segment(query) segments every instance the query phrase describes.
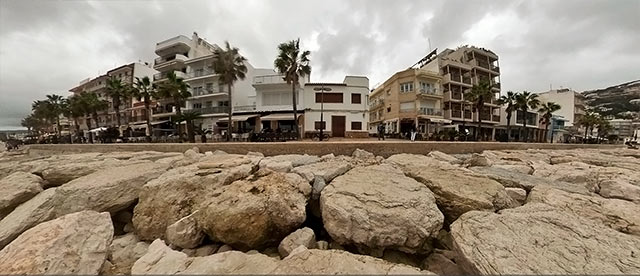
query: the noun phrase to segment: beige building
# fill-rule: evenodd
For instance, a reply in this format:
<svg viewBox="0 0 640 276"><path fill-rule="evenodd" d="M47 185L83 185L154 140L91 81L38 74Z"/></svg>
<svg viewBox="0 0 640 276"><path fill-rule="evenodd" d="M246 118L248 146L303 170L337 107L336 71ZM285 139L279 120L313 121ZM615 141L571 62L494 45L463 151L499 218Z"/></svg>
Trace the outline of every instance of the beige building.
<svg viewBox="0 0 640 276"><path fill-rule="evenodd" d="M450 123L450 120L445 120L442 113L443 95L441 88L442 77L435 73L422 69L409 68L403 71L398 72L372 91L369 97L369 116L370 120L369 133L375 133L378 125L384 124L386 133L390 134L405 133L410 132L413 125L423 136L438 130L443 124Z"/></svg>
<svg viewBox="0 0 640 276"><path fill-rule="evenodd" d="M581 118L585 113L585 96L580 93L570 89L565 88L563 89L556 89L538 93L540 99L544 102L553 102L560 105L561 109L557 111L553 114L561 116L568 120L567 128L578 124Z"/></svg>

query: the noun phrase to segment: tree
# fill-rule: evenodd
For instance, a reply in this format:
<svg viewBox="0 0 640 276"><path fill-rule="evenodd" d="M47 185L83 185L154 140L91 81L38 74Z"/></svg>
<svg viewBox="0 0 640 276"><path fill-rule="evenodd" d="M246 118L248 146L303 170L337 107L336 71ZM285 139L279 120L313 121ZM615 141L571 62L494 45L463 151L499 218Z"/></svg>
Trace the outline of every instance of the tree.
<svg viewBox="0 0 640 276"><path fill-rule="evenodd" d="M121 120L120 107L123 101L126 101L127 95L127 90L119 78L114 77L116 76L112 76L107 79L106 84L106 93L109 98L111 98L113 108L115 112L116 116L117 128L119 128L121 124Z"/></svg>
<svg viewBox="0 0 640 276"><path fill-rule="evenodd" d="M522 124L524 129L525 135L524 141L528 143L528 130L526 127L528 111L530 109L535 109L540 103L539 99L537 94L535 94L525 91L516 95L516 102L518 109L522 110L523 116L523 122Z"/></svg>
<svg viewBox="0 0 640 276"><path fill-rule="evenodd" d="M517 110L516 101L516 95L517 94L512 91L507 91L507 95L502 95L498 100L498 104L503 106L506 105L505 112L506 112L507 128L507 141L510 141L510 123L513 111Z"/></svg>
<svg viewBox="0 0 640 276"><path fill-rule="evenodd" d="M151 102L152 98L156 98L157 96L156 90L149 77L146 76L141 79L137 76L135 82L133 89L131 91L131 96L136 98L138 101L142 101L144 102L146 117L147 133L148 141L152 135L151 114Z"/></svg>
<svg viewBox="0 0 640 276"><path fill-rule="evenodd" d="M37 100L32 103L32 111L33 117L39 119L42 124L41 131L47 131L50 127L50 126L56 122L56 119L52 108L51 107L49 102L45 100Z"/></svg>
<svg viewBox="0 0 640 276"><path fill-rule="evenodd" d="M544 137L541 141L546 141L546 136L553 114L551 114L561 109L561 106L553 102L547 102L543 104L542 104L538 110L538 112L542 114L542 115L539 121L544 122L545 126Z"/></svg>
<svg viewBox="0 0 640 276"><path fill-rule="evenodd" d="M193 121L198 119L201 118L201 114L197 112L191 111L187 111L178 116L176 116L176 120L175 121L179 123L180 122L185 121L188 139L190 143L195 143L195 139Z"/></svg>
<svg viewBox="0 0 640 276"><path fill-rule="evenodd" d="M597 139L598 143L600 143L600 139L607 136L609 132L613 129L608 120L604 119L602 116L598 116L597 121L596 119L595 126L596 126L598 130Z"/></svg>
<svg viewBox="0 0 640 276"><path fill-rule="evenodd" d="M108 103L106 100L102 100L93 92L87 92L80 94L84 105L84 113L87 118L86 122L89 130L92 130L91 118L95 121L96 127L100 127L98 119L98 111L104 110L108 108ZM89 138L89 142L93 144L93 137L90 132Z"/></svg>
<svg viewBox="0 0 640 276"><path fill-rule="evenodd" d="M244 80L246 76L247 68L244 62L248 60L239 54L239 49L230 45L228 41L225 44L225 49L221 49L219 48L214 51L214 59L213 68L216 73L219 74L219 82L228 86L228 99L229 103L228 118L228 128L226 138L227 142L231 140L232 124L232 88L235 81L239 80Z"/></svg>
<svg viewBox="0 0 640 276"><path fill-rule="evenodd" d="M296 86L299 85L299 78L310 75L311 71L311 66L309 65L310 59L309 60L310 51L301 51L299 45L300 38L279 44L278 49L278 55L274 62L274 66L279 73L284 75L283 79L292 86L292 99L294 119L294 132L299 139L299 133L297 119L296 90Z"/></svg>
<svg viewBox="0 0 640 276"><path fill-rule="evenodd" d="M178 77L174 72L168 72L167 75L167 80L164 81L159 85L157 93L159 97L171 99L176 109L176 117L180 117L182 113L181 109L185 102L187 98L191 97L191 93L188 91L189 85L185 83L183 79ZM179 131L179 127L177 127L176 131Z"/></svg>
<svg viewBox="0 0 640 276"><path fill-rule="evenodd" d="M22 126L27 128L29 132L34 132L39 133L43 131L47 126L48 121L44 118L39 117L34 113L33 113L22 119L21 124Z"/></svg>
<svg viewBox="0 0 640 276"><path fill-rule="evenodd" d="M57 127L57 134L59 138L61 135L60 116L63 115L66 105L66 99L62 96L54 94L49 94L51 95L46 95L46 101L48 104L46 105L49 110L51 117L55 118L55 122Z"/></svg>
<svg viewBox="0 0 640 276"><path fill-rule="evenodd" d="M593 131L593 125L594 127L597 123L599 119L597 114L589 111L587 111L586 114L581 117L579 121L579 124L585 128L585 132L584 136L583 143L586 143L589 130Z"/></svg>
<svg viewBox="0 0 640 276"><path fill-rule="evenodd" d="M75 127L76 136L78 136L80 132L80 127L78 122L78 118L85 115L85 106L82 95L74 95L76 96L69 97L67 101L68 102L67 107L64 113L67 117L72 119L74 123ZM71 136L71 141L73 144L73 139Z"/></svg>
<svg viewBox="0 0 640 276"><path fill-rule="evenodd" d="M481 131L481 126L482 122L481 113L484 108L484 104L486 100L490 100L493 96L491 89L491 84L484 81L482 81L477 84L473 86L470 92L465 95L465 99L471 102L475 108L477 113L478 125L477 129L474 132L476 142Z"/></svg>

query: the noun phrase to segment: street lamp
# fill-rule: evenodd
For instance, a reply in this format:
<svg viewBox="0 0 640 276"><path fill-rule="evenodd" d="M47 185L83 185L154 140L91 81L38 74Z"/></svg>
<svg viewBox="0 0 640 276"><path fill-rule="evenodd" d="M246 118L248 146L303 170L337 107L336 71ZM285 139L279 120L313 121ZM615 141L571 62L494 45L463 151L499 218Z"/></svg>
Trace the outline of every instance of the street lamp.
<svg viewBox="0 0 640 276"><path fill-rule="evenodd" d="M324 121L323 118L323 110L324 96L324 92L327 91L327 92L333 90L330 88L325 88L323 84L322 84L320 88L316 87L315 86L314 91L321 91L321 111L320 118L321 122L320 131L320 135L319 140L322 141L323 141L323 130L325 127Z"/></svg>

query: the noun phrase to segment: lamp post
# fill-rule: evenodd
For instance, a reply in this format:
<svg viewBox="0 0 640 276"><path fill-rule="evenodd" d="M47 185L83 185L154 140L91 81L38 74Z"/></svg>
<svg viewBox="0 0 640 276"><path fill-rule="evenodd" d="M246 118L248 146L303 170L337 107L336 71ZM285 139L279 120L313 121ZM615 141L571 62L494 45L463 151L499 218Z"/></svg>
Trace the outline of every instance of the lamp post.
<svg viewBox="0 0 640 276"><path fill-rule="evenodd" d="M323 141L323 131L325 127L324 121L323 118L323 111L324 95L324 91L328 91L326 92L333 90L330 88L325 88L323 84L322 84L320 88L316 87L315 86L314 91L321 91L321 111L320 118L321 122L320 131L320 135L319 140L322 141Z"/></svg>

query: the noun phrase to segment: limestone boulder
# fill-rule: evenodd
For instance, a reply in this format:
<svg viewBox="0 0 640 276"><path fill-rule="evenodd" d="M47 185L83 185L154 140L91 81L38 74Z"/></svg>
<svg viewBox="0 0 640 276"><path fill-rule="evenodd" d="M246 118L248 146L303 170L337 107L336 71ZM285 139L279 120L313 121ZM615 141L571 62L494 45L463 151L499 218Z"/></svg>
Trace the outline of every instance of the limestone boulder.
<svg viewBox="0 0 640 276"><path fill-rule="evenodd" d="M595 166L580 162L571 162L552 165L543 162L537 161L531 163L535 170L533 176L543 177L548 179L577 184L584 186L589 192L593 192L597 191L600 178L598 174L597 169Z"/></svg>
<svg viewBox="0 0 640 276"><path fill-rule="evenodd" d="M427 270L435 273L439 275L450 275L454 276L459 275L465 275L458 265L452 260L448 258L444 255L440 253L432 253L423 261L422 267Z"/></svg>
<svg viewBox="0 0 640 276"><path fill-rule="evenodd" d="M464 159L463 165L467 167L488 167L492 165L492 161L487 157L481 154L479 154L473 153L471 157L465 160Z"/></svg>
<svg viewBox="0 0 640 276"><path fill-rule="evenodd" d="M20 204L30 199L39 193L43 191L42 187L43 181L39 176L29 173L23 172L15 172L6 177L0 179L0 220L4 217Z"/></svg>
<svg viewBox="0 0 640 276"><path fill-rule="evenodd" d="M527 198L527 194L525 190L520 188L505 188L505 189L507 193L513 200L521 205L525 202Z"/></svg>
<svg viewBox="0 0 640 276"><path fill-rule="evenodd" d="M375 159L375 155L372 153L361 149L357 149L352 153L352 157L356 159L363 160Z"/></svg>
<svg viewBox="0 0 640 276"><path fill-rule="evenodd" d="M55 218L54 208L56 204L55 195L57 188L50 188L38 194L34 197L15 208L15 209L0 221L0 249L4 247L26 230L41 223Z"/></svg>
<svg viewBox="0 0 640 276"><path fill-rule="evenodd" d="M342 244L353 244L364 250L372 250L395 249L410 253L421 252L430 249L430 238L436 236L443 224L443 215L438 209L433 193L424 185L404 175L402 171L388 164L363 167L356 167L345 174L334 179L322 192L320 202L324 227L334 240Z"/></svg>
<svg viewBox="0 0 640 276"><path fill-rule="evenodd" d="M404 173L425 185L432 191L435 196L439 209L444 213L446 222L450 223L456 220L461 214L473 210L483 210L494 211L517 206L517 203L512 200L507 194L504 188L500 183L466 169L462 169L448 163L436 160L432 158L420 155L406 154L397 154L388 158L387 162L394 164L402 169Z"/></svg>
<svg viewBox="0 0 640 276"><path fill-rule="evenodd" d="M152 275L175 274L186 269L189 258L185 253L175 251L170 248L160 239L155 239L148 248L147 252L135 262L131 268L130 274L135 275Z"/></svg>
<svg viewBox="0 0 640 276"><path fill-rule="evenodd" d="M206 274L210 275L231 274L251 275L256 274L272 274L278 266L278 260L262 254L249 254L236 251L227 251L227 252L215 254L210 256L193 258L189 260L190 262L187 268L178 274L185 275Z"/></svg>
<svg viewBox="0 0 640 276"><path fill-rule="evenodd" d="M252 249L278 243L284 237L299 227L306 220L306 205L311 193L311 187L308 182L296 174L265 171L265 175L255 175L250 178L236 181L228 185L219 188L203 203L197 216L199 224L212 240L223 242L239 249Z"/></svg>
<svg viewBox="0 0 640 276"><path fill-rule="evenodd" d="M56 192L56 197L58 201L56 205L56 216L60 216L78 211L85 210L105 211L114 213L128 207L138 199L138 195L143 185L149 181L159 177L167 168L167 166L154 163L141 163L126 166L107 168L73 180L58 188Z"/></svg>
<svg viewBox="0 0 640 276"><path fill-rule="evenodd" d="M113 275L131 274L131 268L135 262L137 260L147 253L149 244L138 239L133 233L130 233L125 235L114 237L109 249L108 260L111 266L106 274Z"/></svg>
<svg viewBox="0 0 640 276"><path fill-rule="evenodd" d="M592 194L592 190L590 190L591 184L587 184L579 182L567 182L544 177L525 174L514 170L510 170L494 166L490 167L471 167L470 169L475 172L483 175L498 182L508 188L520 188L529 191L537 186L551 186L565 191L587 195Z"/></svg>
<svg viewBox="0 0 640 276"><path fill-rule="evenodd" d="M67 215L38 225L24 232L10 244L0 251L0 270L4 274L70 274L97 275L105 261L113 236L113 230L109 214L90 211L85 211Z"/></svg>
<svg viewBox="0 0 640 276"><path fill-rule="evenodd" d="M59 186L73 180L105 169L119 166L123 166L148 162L143 160L133 161L125 161L113 158L107 158L109 159L97 160L85 160L81 159L76 162L53 162L38 172L46 182L45 188Z"/></svg>
<svg viewBox="0 0 640 276"><path fill-rule="evenodd" d="M166 232L166 237L168 242L173 245L183 248L189 249L194 248L201 244L204 238L204 234L198 225L196 219L197 211L192 214L183 218L168 226Z"/></svg>
<svg viewBox="0 0 640 276"><path fill-rule="evenodd" d="M295 167L306 165L318 162L321 160L318 156L303 154L305 155L295 154L287 154L285 155L280 155L267 157L263 159L260 163L260 168L266 168L281 172L287 172L291 169Z"/></svg>
<svg viewBox="0 0 640 276"><path fill-rule="evenodd" d="M330 161L328 162L322 162L314 163L307 165L300 166L293 169L293 172L300 175L309 182L313 182L316 177L321 177L325 182L329 182L334 179L334 178L343 174L350 170L352 166L349 162L343 161Z"/></svg>
<svg viewBox="0 0 640 276"><path fill-rule="evenodd" d="M598 196L589 196L571 193L543 186L532 189L527 202L532 203L543 203L574 214L582 218L593 220L600 224L604 225L621 232L633 235L640 236L640 205L624 200L603 198Z"/></svg>
<svg viewBox="0 0 640 276"><path fill-rule="evenodd" d="M453 164L459 164L463 161L451 155L438 151L431 151L426 155L437 160L447 162Z"/></svg>
<svg viewBox="0 0 640 276"><path fill-rule="evenodd" d="M472 211L464 214L451 225L451 232L458 257L458 262L467 274L496 275L501 274L640 274L640 258L636 253L640 247L640 240L635 236L625 234L593 221L545 204L529 203L521 207L502 211L498 214L492 212Z"/></svg>
<svg viewBox="0 0 640 276"><path fill-rule="evenodd" d="M304 228L299 229L289 235L283 239L278 247L279 254L283 258L287 256L296 248L301 245L307 248L316 248L316 242L315 235L313 230L307 227Z"/></svg>
<svg viewBox="0 0 640 276"><path fill-rule="evenodd" d="M212 160L187 166L179 167L170 170L143 186L140 193L139 201L134 210L133 224L137 236L143 240L152 241L158 238L165 239L166 230L168 226L200 209L200 204L212 195L217 188L249 176L256 170L259 159L249 158L242 155L225 154L227 155L214 155Z"/></svg>
<svg viewBox="0 0 640 276"><path fill-rule="evenodd" d="M640 204L640 186L632 184L626 181L619 179L610 179L604 180L599 184L599 189L598 193L602 196L608 198L613 198L622 199L634 202L637 204Z"/></svg>

